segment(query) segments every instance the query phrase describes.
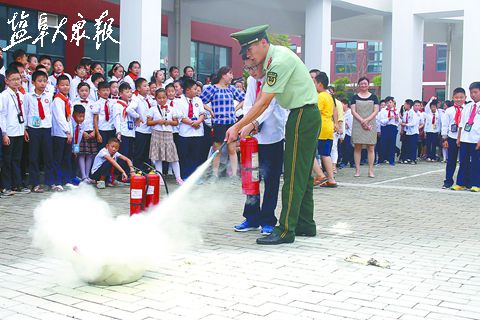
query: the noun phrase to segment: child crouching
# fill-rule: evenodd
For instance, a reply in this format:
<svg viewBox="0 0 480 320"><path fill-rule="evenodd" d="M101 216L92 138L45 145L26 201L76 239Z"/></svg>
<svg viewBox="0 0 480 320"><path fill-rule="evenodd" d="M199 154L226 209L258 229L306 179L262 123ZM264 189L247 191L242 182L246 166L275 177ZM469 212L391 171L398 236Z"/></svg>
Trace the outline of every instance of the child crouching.
<svg viewBox="0 0 480 320"><path fill-rule="evenodd" d="M126 162L130 170L130 175L134 173L134 170L132 161L118 152L120 145L120 141L115 137L111 137L108 141L106 146L99 151L94 160L90 175L90 179L97 181L97 188L101 189L105 188L105 183L107 179L110 174L112 167L119 171L121 173L123 182L127 181L128 177L126 173L122 167L118 164L117 160L120 159Z"/></svg>

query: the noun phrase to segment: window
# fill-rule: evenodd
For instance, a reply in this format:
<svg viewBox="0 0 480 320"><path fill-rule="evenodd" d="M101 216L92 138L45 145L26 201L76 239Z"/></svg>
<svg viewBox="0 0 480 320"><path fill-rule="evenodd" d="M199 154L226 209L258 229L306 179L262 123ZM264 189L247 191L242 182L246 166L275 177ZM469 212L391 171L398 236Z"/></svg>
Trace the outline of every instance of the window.
<svg viewBox="0 0 480 320"><path fill-rule="evenodd" d="M382 71L382 59L383 57L382 42L370 42L369 40L368 45L367 67L367 72L370 73L381 73Z"/></svg>
<svg viewBox="0 0 480 320"><path fill-rule="evenodd" d="M166 36L161 36L161 48L160 61L160 65L161 69L168 69L168 37Z"/></svg>
<svg viewBox="0 0 480 320"><path fill-rule="evenodd" d="M204 82L205 78L213 73L217 72L220 67L225 66L229 66L231 63L231 48L229 48L218 46L197 42L191 41L191 65L195 68L198 80Z"/></svg>
<svg viewBox="0 0 480 320"><path fill-rule="evenodd" d="M93 39L95 35L96 31L95 23L93 22L87 21L84 28L85 30L85 34L91 38L89 39L84 38L84 56L89 57L95 62L101 63L106 73L111 69L113 65L119 61L119 44L115 43L108 38L105 42L101 42L101 46L97 51L96 46L96 41ZM119 42L119 28L112 26L113 31L111 37ZM126 68L128 66L123 66Z"/></svg>
<svg viewBox="0 0 480 320"><path fill-rule="evenodd" d="M4 48L8 46L13 32L11 26L7 24L7 20L11 19L15 12L18 12L16 21L17 23L23 10L24 12L30 16L26 19L29 27L26 28L27 32L26 36L31 36L32 38L14 46L7 51L7 54L4 54L4 64L7 65L13 61L12 56L13 52L18 49L22 49L29 53L39 55L48 55L55 59L59 58L64 59L65 49L65 40L62 35L57 35L55 42L52 45L52 39L56 29L50 28L46 31L49 33L43 40L43 49L40 41L33 45L32 43L39 34L38 27L38 11L0 5L0 24L3 28L0 28L0 47ZM68 32L66 32L66 25L63 25L61 29L68 37ZM63 16L58 16L58 23L62 20Z"/></svg>
<svg viewBox="0 0 480 320"><path fill-rule="evenodd" d="M357 42L338 42L334 45L336 46L335 57L335 73L341 73L348 74L356 72L357 67L356 56L357 46Z"/></svg>
<svg viewBox="0 0 480 320"><path fill-rule="evenodd" d="M437 45L436 48L436 71L439 72L444 72L446 71L447 53L447 45Z"/></svg>
<svg viewBox="0 0 480 320"><path fill-rule="evenodd" d="M445 88L436 88L435 90L436 96L439 101L445 101L445 94L446 92Z"/></svg>

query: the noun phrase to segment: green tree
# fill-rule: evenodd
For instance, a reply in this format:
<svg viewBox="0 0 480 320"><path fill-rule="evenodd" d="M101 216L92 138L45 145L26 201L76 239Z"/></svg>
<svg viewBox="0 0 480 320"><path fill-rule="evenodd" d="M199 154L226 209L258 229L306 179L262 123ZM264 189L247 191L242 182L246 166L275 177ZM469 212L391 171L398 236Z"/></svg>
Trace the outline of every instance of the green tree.
<svg viewBox="0 0 480 320"><path fill-rule="evenodd" d="M347 93L348 89L347 85L350 84L350 79L347 77L341 77L332 82L332 84L335 90L335 94L337 98L342 99L347 97Z"/></svg>
<svg viewBox="0 0 480 320"><path fill-rule="evenodd" d="M375 87L381 87L382 81L382 77L381 75L377 75L373 77L372 82L373 83Z"/></svg>
<svg viewBox="0 0 480 320"><path fill-rule="evenodd" d="M284 46L290 48L291 44L289 36L285 34L276 34L268 33L269 42L275 45Z"/></svg>

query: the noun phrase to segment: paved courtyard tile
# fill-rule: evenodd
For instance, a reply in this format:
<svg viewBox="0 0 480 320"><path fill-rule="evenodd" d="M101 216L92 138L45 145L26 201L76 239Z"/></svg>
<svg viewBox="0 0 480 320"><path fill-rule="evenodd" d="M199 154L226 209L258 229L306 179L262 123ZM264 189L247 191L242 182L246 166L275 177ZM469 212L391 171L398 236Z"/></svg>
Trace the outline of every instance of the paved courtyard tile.
<svg viewBox="0 0 480 320"><path fill-rule="evenodd" d="M269 247L255 245L259 232L235 233L231 227L242 221L243 201L239 182L225 182L215 185L201 185L202 197L198 204L198 217L193 216L190 222L196 223L202 232L203 242L187 249L166 255L161 265L150 270L139 281L122 286L98 287L75 281L61 281L66 267L61 261L43 256L39 250L32 247L29 231L33 223L33 210L40 201L49 197L50 193L0 198L0 319L140 319L429 319L480 319L480 194L470 193L441 190L444 164L423 162L417 165L377 166L375 179L368 178L363 167L364 177L353 178L353 168L342 169L337 176L339 187L335 189L314 189L315 215L318 234L313 238L298 237L293 244ZM128 215L128 188L112 188L96 192L116 209L117 214ZM348 262L344 259L354 254L367 259L388 260L390 269ZM209 204L220 201L223 209L213 214L208 213Z"/></svg>

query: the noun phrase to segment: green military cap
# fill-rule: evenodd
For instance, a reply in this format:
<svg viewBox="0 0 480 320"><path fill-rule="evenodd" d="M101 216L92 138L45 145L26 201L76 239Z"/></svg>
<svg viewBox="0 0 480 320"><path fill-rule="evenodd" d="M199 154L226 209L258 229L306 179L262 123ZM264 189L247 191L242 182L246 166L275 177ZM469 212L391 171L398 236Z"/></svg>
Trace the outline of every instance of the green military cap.
<svg viewBox="0 0 480 320"><path fill-rule="evenodd" d="M230 36L238 41L241 47L240 55L245 56L246 52L250 45L262 39L268 39L266 31L270 25L261 25L259 26L251 27L241 31L231 34Z"/></svg>

